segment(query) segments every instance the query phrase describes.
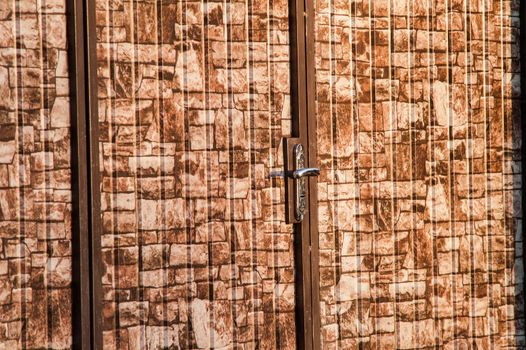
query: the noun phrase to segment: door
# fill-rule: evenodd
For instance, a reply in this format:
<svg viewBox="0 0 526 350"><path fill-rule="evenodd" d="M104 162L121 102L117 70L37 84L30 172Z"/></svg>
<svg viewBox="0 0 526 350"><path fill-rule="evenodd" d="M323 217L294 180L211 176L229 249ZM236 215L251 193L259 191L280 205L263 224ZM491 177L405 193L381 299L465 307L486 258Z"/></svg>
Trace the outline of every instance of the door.
<svg viewBox="0 0 526 350"><path fill-rule="evenodd" d="M522 195L520 83L518 23L513 17L519 2L479 1L344 1L316 0L314 7L316 105L317 127L317 161L321 171L318 188L321 347L346 349L473 348L522 347L524 323L522 239Z"/></svg>
<svg viewBox="0 0 526 350"><path fill-rule="evenodd" d="M284 179L275 175L283 169L283 139L291 136L289 22L287 1L252 2L178 1L96 1L97 16L98 114L102 228L101 239L102 329L104 349L217 348L231 347L296 349L295 310L295 286L293 224L286 224Z"/></svg>

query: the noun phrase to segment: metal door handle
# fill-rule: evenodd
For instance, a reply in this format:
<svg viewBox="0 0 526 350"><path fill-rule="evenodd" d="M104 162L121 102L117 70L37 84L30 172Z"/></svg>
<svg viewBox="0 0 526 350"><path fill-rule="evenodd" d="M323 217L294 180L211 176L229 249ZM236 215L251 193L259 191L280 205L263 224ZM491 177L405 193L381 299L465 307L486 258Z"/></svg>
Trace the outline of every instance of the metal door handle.
<svg viewBox="0 0 526 350"><path fill-rule="evenodd" d="M320 169L318 168L302 168L296 170L292 173L292 177L295 179L299 179L305 177L315 176L319 176L320 174Z"/></svg>
<svg viewBox="0 0 526 350"><path fill-rule="evenodd" d="M304 218L308 211L308 202L310 197L308 196L309 185L315 185L315 179L308 180L309 177L319 176L321 172L319 168L315 167L317 163L308 164L305 150L299 138L286 138L284 141L284 167L283 172L279 174L285 178L286 198L286 209L285 211L287 223L300 223Z"/></svg>

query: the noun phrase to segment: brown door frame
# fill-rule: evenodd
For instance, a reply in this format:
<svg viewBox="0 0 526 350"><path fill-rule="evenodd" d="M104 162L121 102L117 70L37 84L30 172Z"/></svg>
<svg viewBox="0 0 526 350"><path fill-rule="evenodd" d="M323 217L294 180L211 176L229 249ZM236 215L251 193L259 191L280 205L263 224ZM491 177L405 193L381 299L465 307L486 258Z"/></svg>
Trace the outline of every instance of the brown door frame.
<svg viewBox="0 0 526 350"><path fill-rule="evenodd" d="M70 104L72 120L72 163L73 225L72 235L73 283L72 325L73 329L73 347L84 350L93 349L102 349L101 284L100 280L101 274L100 237L101 233L99 176L98 121L95 0L66 0L70 82ZM298 137L305 148L308 167L316 167L317 159L314 57L314 10L312 0L290 0L289 5L291 62L291 90L292 136ZM297 348L311 350L320 349L319 263L317 196L317 178L308 178L308 213L302 222L294 225L295 241L294 245L296 270L296 318Z"/></svg>
<svg viewBox="0 0 526 350"><path fill-rule="evenodd" d="M291 61L291 91L292 137L299 138L305 149L308 167L316 167L317 161L317 146L315 96L315 74L314 57L315 53L314 36L314 15L313 0L291 0L289 4ZM296 317L297 349L315 350L320 348L320 316L319 293L319 263L318 230L317 183L316 177L309 177L307 198L308 208L308 213L302 222L294 225L295 244L294 242L296 279Z"/></svg>
<svg viewBox="0 0 526 350"><path fill-rule="evenodd" d="M71 127L72 237L72 348L81 350L102 349L102 334L100 268L100 202L98 144L98 117L95 19L95 0L66 0L66 9Z"/></svg>

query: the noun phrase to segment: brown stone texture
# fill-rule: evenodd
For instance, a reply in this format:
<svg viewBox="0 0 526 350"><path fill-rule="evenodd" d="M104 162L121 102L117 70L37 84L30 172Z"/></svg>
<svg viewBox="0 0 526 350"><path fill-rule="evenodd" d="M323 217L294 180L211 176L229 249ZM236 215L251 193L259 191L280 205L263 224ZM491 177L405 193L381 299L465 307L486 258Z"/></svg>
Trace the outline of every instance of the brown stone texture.
<svg viewBox="0 0 526 350"><path fill-rule="evenodd" d="M290 135L290 110L288 2L284 0L252 1L197 1L191 0L135 1L115 1L97 0L97 27L101 188L102 192L103 340L105 349L203 349L207 348L242 349L295 349L293 238L291 225L285 225L283 179L270 177L282 169L282 138Z"/></svg>
<svg viewBox="0 0 526 350"><path fill-rule="evenodd" d="M53 0L1 0L0 5L0 349L70 349L72 344L71 309L71 199L70 123L67 56L65 2Z"/></svg>
<svg viewBox="0 0 526 350"><path fill-rule="evenodd" d="M519 1L475 0L315 0L316 84L318 128L318 162L323 171L319 180L319 225L322 344L324 349L359 349L508 349L525 347L522 243L522 191L519 40Z"/></svg>

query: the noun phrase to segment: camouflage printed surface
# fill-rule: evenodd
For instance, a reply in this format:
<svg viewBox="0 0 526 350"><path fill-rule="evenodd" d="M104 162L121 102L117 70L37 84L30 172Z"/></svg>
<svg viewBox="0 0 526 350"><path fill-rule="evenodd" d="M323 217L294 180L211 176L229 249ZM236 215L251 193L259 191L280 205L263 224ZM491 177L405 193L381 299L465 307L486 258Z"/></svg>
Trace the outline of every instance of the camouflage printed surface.
<svg viewBox="0 0 526 350"><path fill-rule="evenodd" d="M65 2L61 0L1 0L0 5L0 349L70 349L72 342L71 309L71 166L70 153L71 143L67 56Z"/></svg>
<svg viewBox="0 0 526 350"><path fill-rule="evenodd" d="M283 180L269 176L282 168L281 142L290 132L288 5L286 0L259 1L97 1L97 37L98 41L100 146L102 187L103 323L104 347L108 349L213 348L295 349L292 226L284 224Z"/></svg>
<svg viewBox="0 0 526 350"><path fill-rule="evenodd" d="M504 349L524 347L522 192L519 39L519 1L467 0L424 1L388 0L361 1L347 0L315 0L317 113L318 119L318 162L323 170L319 183L319 199L322 344L324 349L428 349Z"/></svg>

